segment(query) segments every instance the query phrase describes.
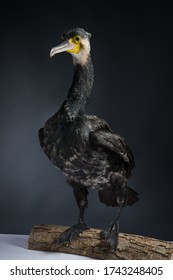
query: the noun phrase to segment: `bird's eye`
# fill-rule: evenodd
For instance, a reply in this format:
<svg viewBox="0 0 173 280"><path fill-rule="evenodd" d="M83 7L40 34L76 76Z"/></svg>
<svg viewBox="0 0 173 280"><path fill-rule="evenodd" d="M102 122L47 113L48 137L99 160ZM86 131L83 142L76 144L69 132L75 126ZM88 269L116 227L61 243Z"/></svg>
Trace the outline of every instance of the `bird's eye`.
<svg viewBox="0 0 173 280"><path fill-rule="evenodd" d="M76 43L80 42L80 37L79 36L75 36L74 39L74 40Z"/></svg>

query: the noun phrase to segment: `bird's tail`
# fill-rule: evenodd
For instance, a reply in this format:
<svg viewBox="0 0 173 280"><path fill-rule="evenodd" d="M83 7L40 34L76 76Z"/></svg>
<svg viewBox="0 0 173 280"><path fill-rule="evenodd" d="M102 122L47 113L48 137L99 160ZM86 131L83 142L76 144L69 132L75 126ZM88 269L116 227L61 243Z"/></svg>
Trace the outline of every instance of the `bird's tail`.
<svg viewBox="0 0 173 280"><path fill-rule="evenodd" d="M100 201L108 206L113 206L111 207L118 206L116 193L113 187L108 189L99 191L99 197ZM132 205L137 202L139 201L138 193L132 189L133 188L128 187L128 197L127 201L124 206L128 205Z"/></svg>
<svg viewBox="0 0 173 280"><path fill-rule="evenodd" d="M132 189L133 188L128 187L128 198L127 205L132 205L137 202L139 201L139 196L137 192Z"/></svg>

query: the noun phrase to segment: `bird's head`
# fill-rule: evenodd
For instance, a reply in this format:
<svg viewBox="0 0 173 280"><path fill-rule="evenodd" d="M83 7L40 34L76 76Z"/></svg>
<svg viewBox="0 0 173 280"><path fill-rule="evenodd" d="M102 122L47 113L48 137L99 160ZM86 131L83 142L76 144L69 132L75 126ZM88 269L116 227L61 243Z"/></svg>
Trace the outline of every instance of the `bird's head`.
<svg viewBox="0 0 173 280"><path fill-rule="evenodd" d="M54 55L65 51L69 53L73 56L74 63L86 64L88 57L90 53L90 40L91 34L87 32L81 28L77 28L72 30L71 30L66 33L62 36L62 42L57 46L51 49L50 53L50 57L54 56Z"/></svg>

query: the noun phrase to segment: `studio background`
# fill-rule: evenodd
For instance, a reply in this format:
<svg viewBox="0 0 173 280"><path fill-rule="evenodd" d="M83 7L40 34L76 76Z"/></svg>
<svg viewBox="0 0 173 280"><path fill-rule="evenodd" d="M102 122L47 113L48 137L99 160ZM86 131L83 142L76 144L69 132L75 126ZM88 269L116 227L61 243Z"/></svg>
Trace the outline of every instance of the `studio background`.
<svg viewBox="0 0 173 280"><path fill-rule="evenodd" d="M57 111L65 98L72 81L73 69L71 56L66 53L60 54L50 60L49 55L50 49L59 43L61 34L72 28L81 27L92 34L91 42L92 56L95 72L95 84L86 108L87 114L93 114L105 119L110 125L112 129L125 137L134 154L136 167L128 184L140 194L140 202L131 207L127 207L123 209L120 221L120 231L150 236L167 240L173 240L173 210L172 161L173 157L172 144L173 139L172 86L172 49L173 23L172 10L153 5L146 7L120 7L113 2L105 4L73 1L61 3L48 1L43 1L37 4L30 2L18 6L14 3L2 8L0 54L0 123L1 127L0 148L1 159L0 176L0 233L7 233L28 234L34 225L38 223L51 223L67 225L75 224L78 216L78 210L72 190L66 182L64 175L57 170L41 150L37 135L38 129L43 126L46 120ZM116 210L112 208L108 208L99 202L97 192L92 190L89 196L89 205L86 211L86 221L89 226L98 227L107 227L115 216Z"/></svg>

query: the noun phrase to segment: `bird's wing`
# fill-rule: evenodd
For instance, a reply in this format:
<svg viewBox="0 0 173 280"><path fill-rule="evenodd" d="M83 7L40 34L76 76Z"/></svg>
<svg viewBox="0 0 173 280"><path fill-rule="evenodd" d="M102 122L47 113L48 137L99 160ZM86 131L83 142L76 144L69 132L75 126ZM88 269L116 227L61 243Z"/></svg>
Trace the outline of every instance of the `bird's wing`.
<svg viewBox="0 0 173 280"><path fill-rule="evenodd" d="M90 134L90 141L94 148L101 147L114 153L114 154L118 154L127 166L127 169L130 171L134 166L134 158L132 152L130 148L123 137L108 130L101 130L92 131Z"/></svg>

